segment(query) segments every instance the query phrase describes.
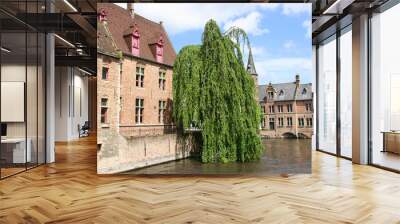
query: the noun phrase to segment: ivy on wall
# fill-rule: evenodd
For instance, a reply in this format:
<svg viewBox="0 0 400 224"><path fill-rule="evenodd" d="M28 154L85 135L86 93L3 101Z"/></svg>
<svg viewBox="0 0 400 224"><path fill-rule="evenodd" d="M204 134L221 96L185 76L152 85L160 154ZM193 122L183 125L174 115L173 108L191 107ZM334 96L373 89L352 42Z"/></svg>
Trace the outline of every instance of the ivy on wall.
<svg viewBox="0 0 400 224"><path fill-rule="evenodd" d="M255 85L253 79L245 70L239 45L233 42L228 35L223 35L215 21L211 20L205 25L201 46L189 46L182 48L177 57L174 65L173 92L174 102L173 113L178 129L183 130L197 127L201 129L201 161L206 162L230 162L237 161L244 162L258 160L262 152L261 140L258 134L258 127L260 123L260 113L255 94Z"/></svg>

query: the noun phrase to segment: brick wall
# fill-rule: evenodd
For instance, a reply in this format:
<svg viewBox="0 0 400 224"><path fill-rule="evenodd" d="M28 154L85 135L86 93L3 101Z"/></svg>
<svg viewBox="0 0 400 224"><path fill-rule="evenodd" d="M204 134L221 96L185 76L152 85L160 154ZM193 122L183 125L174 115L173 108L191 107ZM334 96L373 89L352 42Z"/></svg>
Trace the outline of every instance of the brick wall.
<svg viewBox="0 0 400 224"><path fill-rule="evenodd" d="M306 110L306 104L312 105L312 100L296 101L280 101L276 102L268 100L260 103L262 113L263 113L263 122L266 122L262 126L261 135L266 137L277 138L286 137L293 133L294 136L311 138L313 131L313 126L307 125L307 118L312 119L313 117L313 110ZM270 130L269 119L273 117L275 122L274 124L275 128ZM292 118L292 126L289 126L287 120L288 116ZM292 112L288 112L287 107L288 104L292 104ZM283 126L279 126L278 118L283 118ZM299 118L303 118L304 126L299 126ZM283 106L283 112L278 112L278 105ZM274 112L270 113L269 106L274 106Z"/></svg>
<svg viewBox="0 0 400 224"><path fill-rule="evenodd" d="M191 147L177 135L171 119L172 107L172 68L155 63L151 63L133 58L127 57L122 60L122 74L121 71L121 62L119 59L99 54L97 61L97 67L98 73L97 84L98 94L97 99L98 111L98 141L99 147L97 156L98 166L98 173L115 173L150 165L182 158L186 157L190 155ZM138 97L144 100L143 122L140 124L136 124L135 119L135 104ZM144 86L140 87L136 86L136 66L140 66L144 68ZM167 102L164 123L159 123L159 100ZM107 99L107 117L105 122L101 122L102 106L102 99ZM165 90L159 88L159 71L165 71ZM108 74L106 79L103 79L102 72L103 67L108 67Z"/></svg>
<svg viewBox="0 0 400 224"><path fill-rule="evenodd" d="M144 112L142 124L171 124L172 92L172 68L159 65L160 64L150 63L132 58L124 58L123 63L121 82L121 95L122 103L121 120L120 125L136 125L135 120L135 102L136 98L144 99ZM164 123L160 123L158 117L159 109L159 101L161 100L167 102L167 108L169 112L164 114L166 118ZM140 87L136 86L136 66L144 67L144 86ZM166 71L165 79L166 78L165 90L159 89L159 71Z"/></svg>

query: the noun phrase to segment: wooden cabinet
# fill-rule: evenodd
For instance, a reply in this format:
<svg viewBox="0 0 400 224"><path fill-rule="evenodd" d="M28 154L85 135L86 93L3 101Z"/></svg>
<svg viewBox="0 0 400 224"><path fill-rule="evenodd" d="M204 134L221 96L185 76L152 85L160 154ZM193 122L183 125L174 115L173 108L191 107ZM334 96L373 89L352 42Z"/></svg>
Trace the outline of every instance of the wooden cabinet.
<svg viewBox="0 0 400 224"><path fill-rule="evenodd" d="M382 132L383 134L383 152L390 152L400 154L400 132Z"/></svg>

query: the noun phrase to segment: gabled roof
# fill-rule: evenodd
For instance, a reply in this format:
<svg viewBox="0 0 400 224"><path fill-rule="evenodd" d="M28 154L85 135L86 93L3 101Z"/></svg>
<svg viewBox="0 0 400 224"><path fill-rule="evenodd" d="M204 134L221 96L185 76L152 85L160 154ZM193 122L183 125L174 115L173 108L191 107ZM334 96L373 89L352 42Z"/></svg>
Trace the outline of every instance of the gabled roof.
<svg viewBox="0 0 400 224"><path fill-rule="evenodd" d="M171 42L162 24L151 21L135 13L133 19L129 11L119 6L112 3L97 3L97 11L99 12L103 9L105 9L108 26L114 40L118 48L126 55L132 55L128 43L124 37L124 34L132 28L136 23L140 36L140 50L139 57L153 62L158 63L150 45L160 38L162 35L164 43L163 63L172 67L176 57L176 54Z"/></svg>
<svg viewBox="0 0 400 224"><path fill-rule="evenodd" d="M299 88L297 90L295 82L291 82L289 83L281 83L275 84L261 85L258 86L259 100L259 101L263 101L264 99L267 95L267 88L271 85L274 91L274 101L292 101L296 99L297 100L312 100L312 85L311 83L303 84L299 84ZM284 94L280 94L281 91Z"/></svg>

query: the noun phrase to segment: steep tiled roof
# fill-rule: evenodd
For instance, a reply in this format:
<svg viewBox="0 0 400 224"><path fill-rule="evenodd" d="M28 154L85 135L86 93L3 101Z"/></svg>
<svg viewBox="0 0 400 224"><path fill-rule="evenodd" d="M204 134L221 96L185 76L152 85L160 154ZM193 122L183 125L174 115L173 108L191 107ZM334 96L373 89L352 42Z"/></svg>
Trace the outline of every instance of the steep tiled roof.
<svg viewBox="0 0 400 224"><path fill-rule="evenodd" d="M156 58L151 49L150 44L154 43L154 40L158 40L162 35L164 42L164 50L163 63L172 66L176 57L175 51L162 24L151 21L135 13L133 19L128 10L124 9L117 5L110 3L98 3L97 8L98 12L104 9L106 13L106 17L109 29L118 48L126 55L132 55L128 43L124 37L124 36L136 23L140 36L140 52L139 57L150 61L157 62Z"/></svg>
<svg viewBox="0 0 400 224"><path fill-rule="evenodd" d="M303 84L299 84L299 87L296 92L296 84L295 82L292 82L288 83L271 84L274 90L274 101L291 101L295 99L296 97L296 100L311 100L312 98L312 85L311 83ZM266 90L268 89L269 84L267 85L259 85L258 88L259 97L259 101L263 101L267 94Z"/></svg>

